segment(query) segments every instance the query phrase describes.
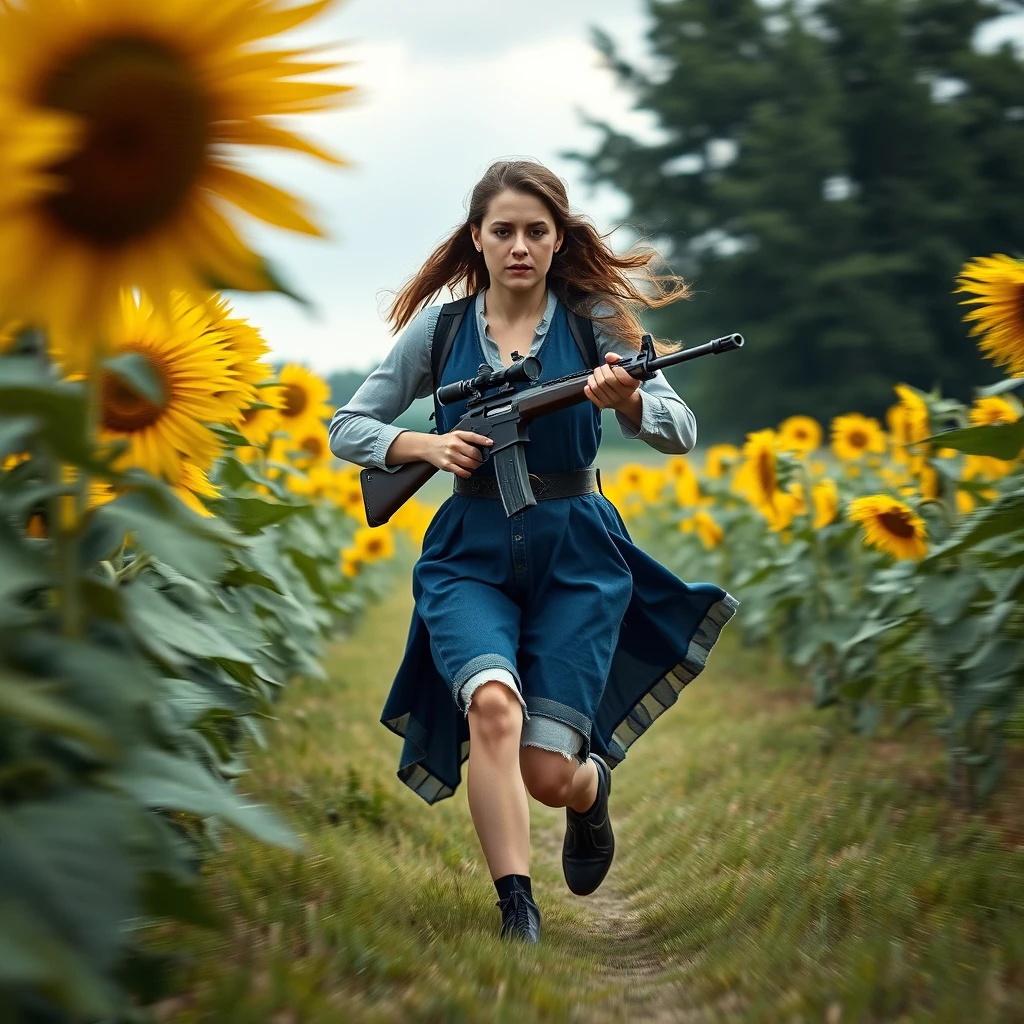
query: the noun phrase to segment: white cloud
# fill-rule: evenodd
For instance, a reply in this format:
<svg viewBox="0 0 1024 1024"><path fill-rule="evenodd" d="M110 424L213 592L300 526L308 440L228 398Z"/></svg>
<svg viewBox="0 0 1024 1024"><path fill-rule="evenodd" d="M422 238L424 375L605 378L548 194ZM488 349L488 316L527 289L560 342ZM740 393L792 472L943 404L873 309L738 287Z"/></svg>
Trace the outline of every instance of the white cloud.
<svg viewBox="0 0 1024 1024"><path fill-rule="evenodd" d="M310 200L331 239L307 239L270 229L250 233L257 247L275 260L288 280L317 306L319 316L312 320L295 304L279 295L232 296L236 309L261 327L277 359L302 361L321 371L375 365L394 342L382 317L388 290L395 290L418 268L436 243L463 219L467 194L491 160L514 156L539 158L566 180L574 206L591 216L603 231L612 228L625 211L624 199L609 190L584 188L577 164L557 156L561 150L591 149L598 135L583 125L578 108L645 137L657 137L654 123L630 108L631 96L617 87L588 41L588 25L613 11L602 23L617 37L639 41L645 26L641 4L614 2L563 0L557 5L530 0L518 4L515 23L505 21L506 5L450 0L440 5L396 2L343 6L330 22L334 38L357 35L360 39L338 51L354 64L338 73L338 78L359 85L360 101L335 113L297 120L294 126L354 162L342 171L295 155L262 156L248 163L262 174ZM351 9L355 23L347 33L343 13ZM426 9L445 12L434 19L423 16Z"/></svg>

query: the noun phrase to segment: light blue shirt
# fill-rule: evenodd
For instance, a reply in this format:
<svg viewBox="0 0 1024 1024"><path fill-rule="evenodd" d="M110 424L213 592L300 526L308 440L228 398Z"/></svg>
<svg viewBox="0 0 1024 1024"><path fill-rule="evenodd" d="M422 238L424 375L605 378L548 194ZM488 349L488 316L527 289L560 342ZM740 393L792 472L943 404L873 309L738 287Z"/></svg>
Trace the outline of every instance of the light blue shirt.
<svg viewBox="0 0 1024 1024"><path fill-rule="evenodd" d="M414 400L432 395L431 344L441 305L427 307L412 320L378 368L369 375L350 400L334 414L329 429L331 451L340 458L364 467L374 467L392 473L402 465L386 465L385 458L392 441L406 428L393 426L393 421L410 407ZM696 443L696 421L692 412L659 371L651 380L640 382L642 414L639 430L621 413L614 413L624 438L640 439L663 454L687 454ZM496 370L504 366L484 314L484 290L475 297L475 317L486 360ZM537 326L528 355L541 358L541 350L558 303L557 295L549 288L545 311ZM627 359L637 351L602 329L600 321L594 320L595 340L600 359L609 351Z"/></svg>

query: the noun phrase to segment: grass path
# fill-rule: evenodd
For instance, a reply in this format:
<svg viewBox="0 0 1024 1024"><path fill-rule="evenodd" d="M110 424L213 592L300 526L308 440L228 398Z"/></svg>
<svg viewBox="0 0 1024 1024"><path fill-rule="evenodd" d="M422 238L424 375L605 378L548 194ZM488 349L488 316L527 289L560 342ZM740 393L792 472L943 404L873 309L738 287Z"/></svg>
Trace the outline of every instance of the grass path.
<svg viewBox="0 0 1024 1024"><path fill-rule="evenodd" d="M729 632L705 671L614 771L611 806L617 841L617 859L602 889L586 900L571 896L561 878L559 855L565 814L531 802L535 892L545 917L540 948L499 943L496 901L461 790L430 809L394 778L400 743L376 721L405 640L411 603L406 573L386 601L369 612L353 636L332 649L328 681L300 683L286 694L265 751L253 751L245 789L284 812L307 845L305 857L264 848L236 834L207 869L206 885L223 918L221 931L177 930L154 935L154 943L179 955L178 996L156 1007L163 1021L283 1024L340 1022L726 1021L775 1022L1010 1022L1024 1020L1024 848L1019 777L984 817L970 818L951 808L943 792L941 750L925 735L869 742L846 733L838 719L811 709L805 693L760 652L744 650Z"/></svg>

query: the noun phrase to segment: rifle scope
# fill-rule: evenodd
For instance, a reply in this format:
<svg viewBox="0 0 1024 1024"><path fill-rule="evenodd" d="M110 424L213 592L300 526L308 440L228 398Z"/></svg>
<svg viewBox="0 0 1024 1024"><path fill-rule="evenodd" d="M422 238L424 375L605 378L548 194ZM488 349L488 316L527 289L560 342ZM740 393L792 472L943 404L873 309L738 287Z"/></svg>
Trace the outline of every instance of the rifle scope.
<svg viewBox="0 0 1024 1024"><path fill-rule="evenodd" d="M532 382L538 380L543 369L539 360L532 356L521 357L518 352L512 352L513 362L508 367L495 371L487 363L481 363L478 368L478 374L476 378L451 383L438 388L435 396L439 404L447 405L467 397L471 398L480 396L484 390L520 382Z"/></svg>

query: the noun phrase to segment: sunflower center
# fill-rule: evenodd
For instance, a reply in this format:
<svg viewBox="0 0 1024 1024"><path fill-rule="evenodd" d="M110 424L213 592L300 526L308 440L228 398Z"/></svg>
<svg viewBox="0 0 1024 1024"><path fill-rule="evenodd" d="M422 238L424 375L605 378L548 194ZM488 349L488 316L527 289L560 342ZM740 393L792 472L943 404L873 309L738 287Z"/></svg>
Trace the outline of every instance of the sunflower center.
<svg viewBox="0 0 1024 1024"><path fill-rule="evenodd" d="M866 433L860 430L854 430L849 433L847 440L850 446L856 448L862 449L867 447L868 439Z"/></svg>
<svg viewBox="0 0 1024 1024"><path fill-rule="evenodd" d="M774 469L774 460L770 453L766 451L762 451L758 456L756 466L759 483L763 493L770 494L774 492L776 485L776 479Z"/></svg>
<svg viewBox="0 0 1024 1024"><path fill-rule="evenodd" d="M154 424L163 414L167 406L166 402L157 404L134 389L120 376L106 370L102 375L100 389L100 419L104 427L109 430L124 433L138 432ZM150 352L142 352L159 378L166 396L171 394L169 377L166 366ZM141 351L137 348L128 350Z"/></svg>
<svg viewBox="0 0 1024 1024"><path fill-rule="evenodd" d="M305 411L308 405L308 396L304 388L294 384L288 384L283 387L283 413L288 417L298 417Z"/></svg>
<svg viewBox="0 0 1024 1024"><path fill-rule="evenodd" d="M890 534L901 539L909 539L915 537L915 531L912 524L905 513L897 511L887 511L879 514L878 519L883 528Z"/></svg>
<svg viewBox="0 0 1024 1024"><path fill-rule="evenodd" d="M94 41L59 64L42 85L41 99L44 104L76 115L84 121L84 140L80 150L57 167L66 187L47 199L49 211L66 230L94 246L113 247L146 234L176 213L195 186L206 156L210 113L203 85L185 59L160 42L129 37L110 37Z"/></svg>
<svg viewBox="0 0 1024 1024"><path fill-rule="evenodd" d="M315 436L307 436L301 442L300 447L314 458L319 458L323 456L325 451L323 443L321 439Z"/></svg>
<svg viewBox="0 0 1024 1024"><path fill-rule="evenodd" d="M367 554L374 555L379 554L382 548L382 542L378 539L374 538L367 541L365 550Z"/></svg>

